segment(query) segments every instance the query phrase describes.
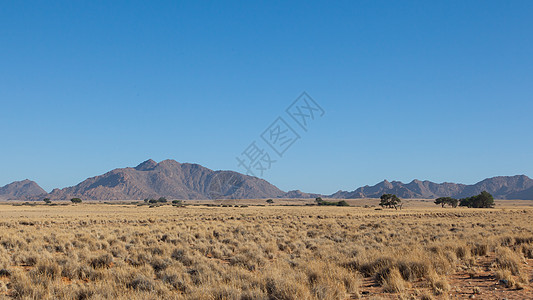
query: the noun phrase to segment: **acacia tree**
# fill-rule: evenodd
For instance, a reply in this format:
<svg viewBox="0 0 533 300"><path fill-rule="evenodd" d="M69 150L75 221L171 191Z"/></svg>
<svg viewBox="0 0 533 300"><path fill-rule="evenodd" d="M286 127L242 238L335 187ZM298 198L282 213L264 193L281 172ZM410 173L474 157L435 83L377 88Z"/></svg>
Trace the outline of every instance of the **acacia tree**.
<svg viewBox="0 0 533 300"><path fill-rule="evenodd" d="M482 207L489 208L494 207L495 205L494 199L492 195L486 191L482 191L478 197L482 204Z"/></svg>
<svg viewBox="0 0 533 300"><path fill-rule="evenodd" d="M394 194L383 194L380 198L381 200L379 204L380 206L389 208L402 209L403 204L402 203L401 199Z"/></svg>
<svg viewBox="0 0 533 300"><path fill-rule="evenodd" d="M454 207L454 208L458 206L459 200L449 197L439 197L441 198L438 198L433 202L437 205L441 204L440 205L444 208L446 204L447 205Z"/></svg>
<svg viewBox="0 0 533 300"><path fill-rule="evenodd" d="M471 208L491 208L495 206L494 200L493 196L489 193L485 191L483 191L478 195L466 198L461 199L460 202L459 206L465 206Z"/></svg>

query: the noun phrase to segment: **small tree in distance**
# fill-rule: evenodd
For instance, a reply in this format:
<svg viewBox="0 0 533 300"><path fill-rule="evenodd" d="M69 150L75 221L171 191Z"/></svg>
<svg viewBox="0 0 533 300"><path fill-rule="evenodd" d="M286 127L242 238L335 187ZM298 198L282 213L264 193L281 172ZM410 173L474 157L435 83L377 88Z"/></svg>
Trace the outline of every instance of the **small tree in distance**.
<svg viewBox="0 0 533 300"><path fill-rule="evenodd" d="M42 200L47 204L50 204L51 202L52 201L48 198L46 198Z"/></svg>
<svg viewBox="0 0 533 300"><path fill-rule="evenodd" d="M274 203L273 199L270 199L266 200L267 203L272 204Z"/></svg>
<svg viewBox="0 0 533 300"><path fill-rule="evenodd" d="M73 198L72 197L71 202L77 204L78 203L82 203L82 200L79 198Z"/></svg>
<svg viewBox="0 0 533 300"><path fill-rule="evenodd" d="M447 205L454 207L454 208L458 206L459 200L449 197L439 197L433 202L437 205L441 204L440 205L444 208L446 204Z"/></svg>
<svg viewBox="0 0 533 300"><path fill-rule="evenodd" d="M395 208L397 211L398 207L401 211L403 205L401 199L394 194L383 194L380 198L381 200L379 204L380 206L390 208Z"/></svg>

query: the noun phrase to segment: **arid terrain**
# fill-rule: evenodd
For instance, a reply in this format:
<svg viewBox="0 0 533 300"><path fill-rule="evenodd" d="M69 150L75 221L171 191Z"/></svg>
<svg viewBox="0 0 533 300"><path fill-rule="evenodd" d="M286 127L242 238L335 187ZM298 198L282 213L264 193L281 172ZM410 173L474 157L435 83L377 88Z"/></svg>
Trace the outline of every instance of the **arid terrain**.
<svg viewBox="0 0 533 300"><path fill-rule="evenodd" d="M309 203L313 201L277 200L273 205L259 206L264 200L226 201L223 206L173 206L169 204L153 207L133 203L115 204L93 203L31 206L9 203L0 203L0 299L311 299L532 299L533 293L531 286L533 259L533 208L528 201L499 201L494 209L442 208L426 200L409 200L403 210L380 210L375 207L375 200L350 200L351 207L283 206Z"/></svg>

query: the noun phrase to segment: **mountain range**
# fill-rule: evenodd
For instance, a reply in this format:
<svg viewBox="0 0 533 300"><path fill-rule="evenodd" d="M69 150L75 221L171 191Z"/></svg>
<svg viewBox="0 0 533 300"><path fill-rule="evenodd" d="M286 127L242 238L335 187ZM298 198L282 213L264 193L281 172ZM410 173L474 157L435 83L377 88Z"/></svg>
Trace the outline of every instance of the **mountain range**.
<svg viewBox="0 0 533 300"><path fill-rule="evenodd" d="M472 185L459 184L453 183L436 183L429 181L414 180L407 184L397 181L390 182L385 180L373 186L364 186L350 192L344 191L339 191L329 196L332 198L349 199L360 198L378 198L383 194L388 193L395 194L401 198L415 198L428 199L440 197L444 197L463 198L478 194L483 191L487 191L493 195L496 199L512 199L533 200L533 180L524 175L517 175L515 176L502 176L489 178Z"/></svg>
<svg viewBox="0 0 533 300"><path fill-rule="evenodd" d="M397 181L390 182L385 180L373 186L364 186L352 191L339 191L331 195L322 195L302 192L298 190L285 192L265 180L232 171L215 171L197 164L181 163L174 160L165 160L158 163L150 159L135 167L119 168L98 176L89 178L74 186L61 189L54 189L48 194L36 183L27 179L9 184L0 188L0 199L41 200L46 197L56 201L78 197L89 200L138 200L149 198L166 197L170 199L247 199L282 198L311 198L318 197L344 199L369 198L378 198L385 193L395 194L402 198L419 198L426 199L447 196L457 198L461 198L477 194L484 190L494 195L495 199L514 199L533 200L533 180L524 175L492 177L472 185L414 180L407 184Z"/></svg>

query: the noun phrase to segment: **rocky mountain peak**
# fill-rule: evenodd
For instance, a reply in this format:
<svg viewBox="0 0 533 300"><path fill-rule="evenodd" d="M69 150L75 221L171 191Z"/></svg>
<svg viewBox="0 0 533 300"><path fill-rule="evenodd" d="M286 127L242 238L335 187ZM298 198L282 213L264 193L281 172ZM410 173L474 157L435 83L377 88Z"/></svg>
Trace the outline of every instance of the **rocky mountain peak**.
<svg viewBox="0 0 533 300"><path fill-rule="evenodd" d="M158 163L151 159L147 159L149 160L144 161L134 168L139 171L144 171L153 170L158 164Z"/></svg>

